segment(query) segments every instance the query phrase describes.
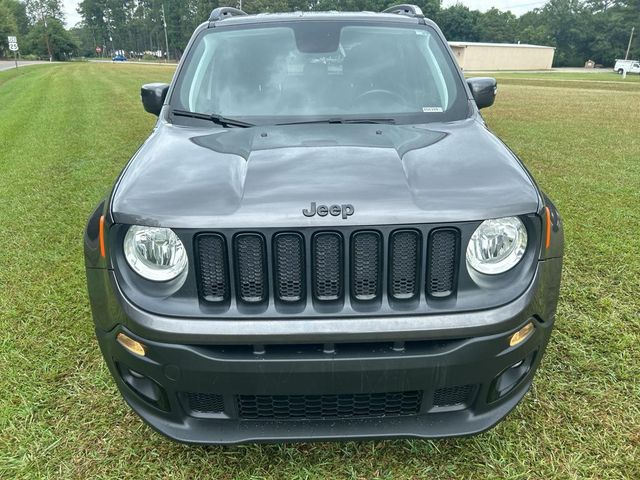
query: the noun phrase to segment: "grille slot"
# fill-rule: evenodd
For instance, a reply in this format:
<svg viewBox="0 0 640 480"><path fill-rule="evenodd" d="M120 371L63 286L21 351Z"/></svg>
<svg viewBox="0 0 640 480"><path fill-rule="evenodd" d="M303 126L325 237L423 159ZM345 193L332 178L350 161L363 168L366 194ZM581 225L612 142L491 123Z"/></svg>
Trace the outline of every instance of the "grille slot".
<svg viewBox="0 0 640 480"><path fill-rule="evenodd" d="M229 291L228 287L229 283L226 246L224 239L221 235L213 234L207 235L199 235L197 238L197 244L200 278L200 287L201 295L207 302L223 302L227 300L229 296Z"/></svg>
<svg viewBox="0 0 640 480"><path fill-rule="evenodd" d="M320 419L397 416L417 415L420 410L423 396L421 391L349 394L307 395L238 395L238 409L240 418L249 420L262 419L292 419L303 418Z"/></svg>
<svg viewBox="0 0 640 480"><path fill-rule="evenodd" d="M274 243L275 285L277 298L281 301L286 302L296 302L300 301L304 298L305 286L305 272L304 239L300 234L294 233L280 233L275 236Z"/></svg>
<svg viewBox="0 0 640 480"><path fill-rule="evenodd" d="M196 393L190 392L186 394L188 407L191 412L196 413L206 413L204 414L220 413L224 411L224 400L222 395L205 393Z"/></svg>
<svg viewBox="0 0 640 480"><path fill-rule="evenodd" d="M433 403L434 407L448 407L468 404L474 391L474 385L462 385L464 386L459 386L440 388L435 391Z"/></svg>
<svg viewBox="0 0 640 480"><path fill-rule="evenodd" d="M343 261L343 242L340 234L333 232L314 234L313 241L313 286L314 296L317 300L324 301L334 301L341 298L343 290L344 275Z"/></svg>
<svg viewBox="0 0 640 480"><path fill-rule="evenodd" d="M368 231L353 233L351 245L352 251L351 265L352 267L351 279L353 296L358 300L363 301L372 300L378 297L380 292L381 276L381 255L382 251L381 236L378 232Z"/></svg>
<svg viewBox="0 0 640 480"><path fill-rule="evenodd" d="M438 229L431 232L429 239L429 260L427 270L427 293L435 297L443 297L451 295L455 288L457 265L459 235L456 229Z"/></svg>
<svg viewBox="0 0 640 480"><path fill-rule="evenodd" d="M392 233L390 244L390 271L389 288L391 297L397 300L407 300L415 298L418 293L418 276L420 269L420 233L414 230L401 230Z"/></svg>
<svg viewBox="0 0 640 480"><path fill-rule="evenodd" d="M238 235L235 240L235 252L237 267L237 272L238 298L242 301L248 303L259 303L265 301L267 297L266 260L265 244L264 239L261 235L248 233Z"/></svg>

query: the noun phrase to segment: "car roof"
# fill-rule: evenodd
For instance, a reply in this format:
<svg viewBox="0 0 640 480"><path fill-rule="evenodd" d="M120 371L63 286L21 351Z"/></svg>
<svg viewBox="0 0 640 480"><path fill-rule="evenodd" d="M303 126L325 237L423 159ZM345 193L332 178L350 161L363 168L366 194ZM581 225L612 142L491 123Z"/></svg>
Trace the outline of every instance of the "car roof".
<svg viewBox="0 0 640 480"><path fill-rule="evenodd" d="M230 16L209 23L219 25L230 25L297 21L320 20L339 20L344 19L352 21L361 21L365 23L374 21L379 22L426 24L426 25L435 26L434 22L427 18L393 13L359 12L339 12L335 11L319 12L307 12L298 11L294 12L270 13L264 13L249 15Z"/></svg>

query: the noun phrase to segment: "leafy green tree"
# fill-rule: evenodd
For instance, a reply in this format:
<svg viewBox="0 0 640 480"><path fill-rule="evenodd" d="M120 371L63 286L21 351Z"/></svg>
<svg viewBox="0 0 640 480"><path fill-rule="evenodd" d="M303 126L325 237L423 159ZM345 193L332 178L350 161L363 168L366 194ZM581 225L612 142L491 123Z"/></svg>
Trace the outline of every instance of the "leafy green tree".
<svg viewBox="0 0 640 480"><path fill-rule="evenodd" d="M522 16L517 19L516 36L516 41L521 43L550 46L556 46L555 40L550 34L545 24L544 23L540 9L536 9L522 15Z"/></svg>
<svg viewBox="0 0 640 480"><path fill-rule="evenodd" d="M581 66L585 60L583 51L589 30L588 23L590 15L579 0L550 0L541 10L543 21L550 35L555 41L557 48L554 63L558 66Z"/></svg>
<svg viewBox="0 0 640 480"><path fill-rule="evenodd" d="M54 59L55 48L51 41L53 34L50 30L55 30L59 34L59 25L64 32L63 22L64 18L61 0L25 0L26 11L31 23L31 28L28 37L33 52L41 52L42 48L46 48L47 55L50 61ZM37 44L34 31L39 32L42 45Z"/></svg>
<svg viewBox="0 0 640 480"><path fill-rule="evenodd" d="M437 15L436 20L443 32L446 38L451 41L482 41L482 33L479 28L479 20L482 14L478 11L472 10L461 4L456 4L448 8L441 10Z"/></svg>
<svg viewBox="0 0 640 480"><path fill-rule="evenodd" d="M67 60L72 57L77 48L76 44L72 36L64 27L61 21L54 18L49 18L46 25L44 21L37 21L31 28L29 33L26 38L26 44L31 52L41 57L48 57L54 60Z"/></svg>
<svg viewBox="0 0 640 480"><path fill-rule="evenodd" d="M15 33L19 36L25 35L28 31L29 25L29 21L26 12L26 7L24 3L20 1L16 0L0 0L0 4L3 4L9 11L9 16L14 18L16 23L17 29ZM2 19L3 15L0 19Z"/></svg>
<svg viewBox="0 0 640 480"><path fill-rule="evenodd" d="M440 0L412 0L422 9L426 16L435 20L449 40L543 44L556 47L555 66L580 66L589 58L605 65L611 65L615 58L624 55L630 30L633 25L640 30L640 0L550 0L543 6L517 18L510 12L493 8L484 13L457 4L442 10ZM105 46L108 54L115 50L124 50L134 55L147 51L165 50L164 28L162 10L164 5L167 34L171 58L179 58L196 26L207 20L211 11L221 5L238 6L239 0L228 1L212 0L82 0L78 8L84 21L73 33L84 55L95 55L95 46ZM382 11L400 0L242 0L242 7L247 13L290 11ZM632 45L631 55L640 55L640 41L637 35ZM59 4L59 0L27 0L28 4ZM40 18L31 14L32 22Z"/></svg>
<svg viewBox="0 0 640 480"><path fill-rule="evenodd" d="M516 42L517 20L516 16L509 11L504 12L492 7L491 9L484 13L479 17L477 27L482 40L486 42L511 43Z"/></svg>
<svg viewBox="0 0 640 480"><path fill-rule="evenodd" d="M9 6L5 4L4 0L0 0L0 57L7 56L13 53L9 51L8 46L6 42L7 36L15 36L18 32L17 22L13 13Z"/></svg>

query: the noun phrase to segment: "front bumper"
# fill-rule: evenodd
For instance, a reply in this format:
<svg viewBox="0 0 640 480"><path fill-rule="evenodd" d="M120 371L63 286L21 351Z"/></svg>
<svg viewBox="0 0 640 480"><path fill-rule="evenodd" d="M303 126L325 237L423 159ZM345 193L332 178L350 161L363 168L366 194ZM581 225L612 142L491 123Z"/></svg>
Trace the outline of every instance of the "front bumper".
<svg viewBox="0 0 640 480"><path fill-rule="evenodd" d="M446 315L386 319L328 319L324 327L321 321L305 321L307 329L298 328L294 319L286 331L278 331L270 320L260 320L260 328L241 328L235 331L208 329L211 321L165 318L137 310L119 291L113 275L105 270L88 271L91 298L98 340L107 364L126 402L154 429L176 440L192 443L220 443L360 439L404 437L434 438L475 434L490 428L510 412L527 392L551 334L558 294L561 259L541 260L534 279L524 294L510 304L492 310ZM115 340L121 331L147 346L144 358L131 353ZM507 339L530 320L537 327L523 343L511 348ZM414 401L404 411L396 408L401 395L412 397ZM328 327L342 321L342 329Z"/></svg>

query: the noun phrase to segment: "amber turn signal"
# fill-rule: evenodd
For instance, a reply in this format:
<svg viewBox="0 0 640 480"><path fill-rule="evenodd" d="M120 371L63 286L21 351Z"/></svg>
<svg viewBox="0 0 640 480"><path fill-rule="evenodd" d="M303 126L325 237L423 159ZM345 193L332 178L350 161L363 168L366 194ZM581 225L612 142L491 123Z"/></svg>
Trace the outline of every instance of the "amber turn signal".
<svg viewBox="0 0 640 480"><path fill-rule="evenodd" d="M550 249L551 239L551 218L550 211L549 207L545 207L546 232L545 243L546 249Z"/></svg>
<svg viewBox="0 0 640 480"><path fill-rule="evenodd" d="M137 355L141 356L145 356L146 352L146 347L141 343L131 338L123 333L118 333L116 338L118 342L125 348L129 351Z"/></svg>
<svg viewBox="0 0 640 480"><path fill-rule="evenodd" d="M533 323L529 322L525 326L515 333L510 337L509 344L511 347L515 346L519 344L525 340L533 333L534 327Z"/></svg>
<svg viewBox="0 0 640 480"><path fill-rule="evenodd" d="M104 215L100 217L99 226L99 240L100 254L103 259L106 255L105 248L105 230L104 232L105 224L105 219Z"/></svg>

